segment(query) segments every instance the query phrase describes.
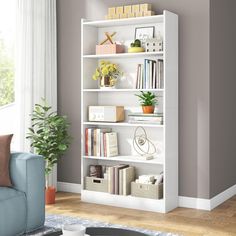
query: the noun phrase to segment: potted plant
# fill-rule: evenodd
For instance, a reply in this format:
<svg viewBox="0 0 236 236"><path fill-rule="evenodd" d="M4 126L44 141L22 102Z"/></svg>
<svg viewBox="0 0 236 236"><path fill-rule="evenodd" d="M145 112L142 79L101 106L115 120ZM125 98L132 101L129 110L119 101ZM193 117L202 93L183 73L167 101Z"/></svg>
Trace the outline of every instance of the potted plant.
<svg viewBox="0 0 236 236"><path fill-rule="evenodd" d="M111 62L102 60L99 64L99 67L97 67L95 72L92 78L95 80L100 80L100 88L114 88L116 84L117 80L122 74L123 73L119 70L117 65L112 63Z"/></svg>
<svg viewBox="0 0 236 236"><path fill-rule="evenodd" d="M150 92L151 91L145 92L141 91L141 94L135 94L138 98L139 96L139 100L142 107L143 113L146 114L154 113L155 108L155 104L156 106L158 102L157 97L154 93Z"/></svg>
<svg viewBox="0 0 236 236"><path fill-rule="evenodd" d="M46 162L45 171L46 180L45 199L46 204L55 204L55 190L56 190L54 186L49 186L49 175L52 171L54 166L58 161L59 158L65 153L69 146L71 139L68 133L69 124L66 117L58 115L56 112L52 111L51 107L46 104L45 100L43 100L44 105L36 104L33 111L31 117L32 125L26 138L31 140L31 147L33 147L36 154L43 156Z"/></svg>

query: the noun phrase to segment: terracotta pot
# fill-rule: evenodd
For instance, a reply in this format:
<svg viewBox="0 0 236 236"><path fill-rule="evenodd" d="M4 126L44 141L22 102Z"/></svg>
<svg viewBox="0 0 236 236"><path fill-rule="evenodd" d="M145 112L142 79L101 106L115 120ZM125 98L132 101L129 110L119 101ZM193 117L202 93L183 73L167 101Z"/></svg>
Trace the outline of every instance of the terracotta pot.
<svg viewBox="0 0 236 236"><path fill-rule="evenodd" d="M142 106L143 113L145 114L149 114L154 113L155 106Z"/></svg>
<svg viewBox="0 0 236 236"><path fill-rule="evenodd" d="M50 204L55 204L55 195L56 191L55 187L51 186L49 186L49 187L45 189L45 202L47 205Z"/></svg>

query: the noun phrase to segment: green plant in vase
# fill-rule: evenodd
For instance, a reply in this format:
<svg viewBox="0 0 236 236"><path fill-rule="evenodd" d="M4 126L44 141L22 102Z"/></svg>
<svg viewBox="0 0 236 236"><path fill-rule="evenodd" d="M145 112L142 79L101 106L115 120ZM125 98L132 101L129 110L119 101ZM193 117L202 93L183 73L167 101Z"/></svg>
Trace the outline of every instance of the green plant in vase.
<svg viewBox="0 0 236 236"><path fill-rule="evenodd" d="M157 97L154 93L150 92L151 91L145 92L141 91L141 94L135 94L135 96L139 97L140 104L142 107L143 113L146 114L154 113L155 107L158 103Z"/></svg>
<svg viewBox="0 0 236 236"><path fill-rule="evenodd" d="M119 69L117 64L111 63L112 62L101 60L103 61L100 61L99 65L96 69L95 73L93 75L93 80L99 80L100 82L100 88L114 88L116 84L118 79L122 74L122 73Z"/></svg>

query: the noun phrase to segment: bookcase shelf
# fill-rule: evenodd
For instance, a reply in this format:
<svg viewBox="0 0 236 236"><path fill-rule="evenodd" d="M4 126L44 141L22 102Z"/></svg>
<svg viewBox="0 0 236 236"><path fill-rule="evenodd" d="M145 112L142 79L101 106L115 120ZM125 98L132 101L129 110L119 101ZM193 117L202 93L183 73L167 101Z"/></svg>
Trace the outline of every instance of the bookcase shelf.
<svg viewBox="0 0 236 236"><path fill-rule="evenodd" d="M83 92L93 92L106 93L107 91L107 93L111 92L109 93L116 92L137 92L144 91L159 92L164 92L164 89L106 89L108 90L104 89L83 89Z"/></svg>
<svg viewBox="0 0 236 236"><path fill-rule="evenodd" d="M107 157L89 156L84 156L84 159L91 159L102 160L113 161L130 162L137 163L150 164L154 164L163 165L164 163L164 158L161 156L154 157L154 159L148 160L141 160L140 157L136 156L123 156Z"/></svg>
<svg viewBox="0 0 236 236"><path fill-rule="evenodd" d="M124 19L93 21L82 19L81 24L81 132L81 197L82 201L108 205L122 207L159 212L167 212L172 210L178 206L178 15L165 10L162 15ZM85 183L85 179L88 175L90 165L98 165L113 166L120 164L127 164L135 168L136 178L141 175L157 175L163 172L163 198L162 200L119 195L86 190ZM85 147L85 128L111 128L118 136L119 155L114 157L86 156ZM163 114L163 125L159 125L154 123L128 123L128 114L142 112L135 94L142 91L150 91L156 94L158 99L158 104L155 111ZM159 31L162 36L164 48L162 52L127 53L127 48L134 39L135 28L153 26L156 37ZM135 89L136 85L137 77L136 71L139 64L144 64L145 59L159 61L163 61L163 73L164 77L161 85L162 89ZM121 70L124 74L117 84L117 88L108 90L99 89L98 81L92 80L92 76L101 59L106 59L113 63L118 64ZM116 123L104 122L89 122L88 115L88 106L96 106L124 106L125 114L125 121ZM144 127L148 137L158 149L154 159L150 160L143 160L138 157L133 146L133 140L135 129L140 126ZM104 32L116 32L115 40L124 42L126 53L98 55L95 54L95 46L104 39Z"/></svg>
<svg viewBox="0 0 236 236"><path fill-rule="evenodd" d="M139 124L141 123L136 123L120 122L115 123L105 122L83 122L84 125L90 125L97 126L95 125L102 126L116 126L133 127L139 127L137 126L149 127L162 128L165 126L163 125L151 124L143 123Z"/></svg>
<svg viewBox="0 0 236 236"><path fill-rule="evenodd" d="M148 57L159 56L163 56L163 52L144 52L142 53L125 53L109 54L92 55L84 55L83 58L86 59L86 58L89 59L94 59L117 58L127 58L138 57L136 56L141 57Z"/></svg>

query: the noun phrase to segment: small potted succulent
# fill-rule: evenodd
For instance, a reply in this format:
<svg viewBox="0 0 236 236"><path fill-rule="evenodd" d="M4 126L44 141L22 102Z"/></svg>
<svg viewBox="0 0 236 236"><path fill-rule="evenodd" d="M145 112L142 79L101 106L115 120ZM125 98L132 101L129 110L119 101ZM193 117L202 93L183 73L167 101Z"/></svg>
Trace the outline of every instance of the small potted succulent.
<svg viewBox="0 0 236 236"><path fill-rule="evenodd" d="M118 64L114 64L108 61L103 61L103 60L99 63L99 67L97 67L95 72L92 78L94 79L92 80L100 80L100 88L102 89L111 88L115 88L115 86L119 77L123 74L122 73L119 69L117 65Z"/></svg>
<svg viewBox="0 0 236 236"><path fill-rule="evenodd" d="M151 91L145 92L141 91L141 94L135 94L135 96L139 97L140 105L141 103L142 109L144 114L149 114L154 113L155 107L158 103L157 97L154 93L150 92Z"/></svg>
<svg viewBox="0 0 236 236"><path fill-rule="evenodd" d="M144 52L145 50L141 45L141 41L139 39L135 39L135 41L130 44L130 48L128 48L128 53L135 53Z"/></svg>

